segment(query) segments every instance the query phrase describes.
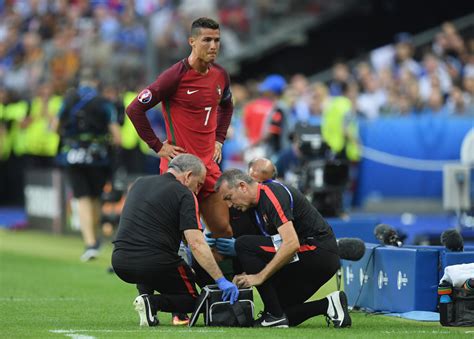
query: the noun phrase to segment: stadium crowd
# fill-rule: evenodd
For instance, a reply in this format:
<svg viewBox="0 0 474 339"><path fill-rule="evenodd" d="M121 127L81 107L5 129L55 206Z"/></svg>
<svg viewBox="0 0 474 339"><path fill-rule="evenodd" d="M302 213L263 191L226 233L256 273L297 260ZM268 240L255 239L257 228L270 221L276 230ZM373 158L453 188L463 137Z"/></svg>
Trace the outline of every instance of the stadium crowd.
<svg viewBox="0 0 474 339"><path fill-rule="evenodd" d="M132 125L124 115L124 109L146 82L149 70L145 61L148 45L153 44L160 69L164 69L173 61L186 54L188 28L192 19L202 14L218 18L222 24L223 55L232 55L255 29L264 31L268 20L289 10L287 1L278 1L279 6L270 6L271 1L260 0L250 7L239 1L150 0L132 1L49 1L45 0L27 1L0 1L0 153L1 203L22 203L22 180L7 180L27 166L53 166L59 139L49 128L49 122L58 113L65 91L76 83L82 68L92 69L101 83L102 92L118 109L122 135L121 161L129 172L156 172L156 162L148 148L138 137ZM335 154L342 153L351 161L359 161L357 126L358 119L375 119L387 116L432 115L445 116L474 115L474 37L469 33L462 35L453 24L445 22L430 44L416 48L409 33L399 33L392 44L373 51L369 57L352 67L344 61L335 62L332 69L332 79L326 83L312 82L303 74L269 76L265 79L255 79L242 84L233 82L234 116L223 151L224 167L239 165L256 155L270 157L277 162L289 155L297 157L298 150L291 133L298 122L321 127L323 136ZM150 112L156 134L164 141L164 126L159 106ZM290 10L319 14L321 2L305 1ZM276 139L278 147L264 147ZM153 169L146 169L151 160ZM256 14L262 20L254 20Z"/></svg>

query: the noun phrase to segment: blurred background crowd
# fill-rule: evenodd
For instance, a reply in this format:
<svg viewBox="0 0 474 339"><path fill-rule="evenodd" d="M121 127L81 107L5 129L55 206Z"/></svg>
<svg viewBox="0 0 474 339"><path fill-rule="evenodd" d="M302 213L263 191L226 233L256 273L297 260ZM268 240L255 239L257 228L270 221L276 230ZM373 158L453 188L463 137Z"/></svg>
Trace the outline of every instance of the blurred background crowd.
<svg viewBox="0 0 474 339"><path fill-rule="evenodd" d="M215 18L221 23L222 48L220 57L225 67L228 61L238 57L253 39L270 35L291 16L293 22L304 22L308 18L321 18L345 6L353 6L353 1L306 0L302 1L184 0L0 0L0 204L23 204L22 173L25 168L53 167L59 139L49 127L49 122L57 114L66 90L76 85L82 69L92 69L100 83L102 94L116 106L122 130L122 148L117 151L118 167L129 173L156 173L158 160L139 139L123 110L139 91L165 69L190 52L187 40L191 21L200 15ZM362 158L357 124L361 121L375 121L383 117L403 117L427 115L443 117L457 116L474 117L474 25L464 25L461 30L453 22L446 21L436 27L436 32L423 44L415 43L415 34L401 30L382 47L374 49L354 60L334 60L325 76L294 72L278 74L247 74L245 68L238 70L229 66L235 110L224 151L223 167L236 166L241 167L254 156L267 156L276 162L281 176L290 179L293 168L301 165L301 141L298 137L298 129L307 126L319 128L333 158L342 158L356 164ZM158 106L148 113L158 137L165 139L163 119Z"/></svg>

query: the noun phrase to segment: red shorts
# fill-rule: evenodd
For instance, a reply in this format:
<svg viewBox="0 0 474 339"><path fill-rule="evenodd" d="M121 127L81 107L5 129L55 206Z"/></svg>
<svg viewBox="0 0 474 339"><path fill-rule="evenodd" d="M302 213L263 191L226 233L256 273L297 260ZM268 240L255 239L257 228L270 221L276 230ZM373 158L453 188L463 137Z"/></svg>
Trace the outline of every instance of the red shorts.
<svg viewBox="0 0 474 339"><path fill-rule="evenodd" d="M199 202L211 194L215 192L214 186L221 174L220 168L215 162L211 162L211 164L205 167L207 171L205 181L198 194L197 198ZM162 158L160 166L160 173L162 174L166 172L168 167L168 161L163 161Z"/></svg>
<svg viewBox="0 0 474 339"><path fill-rule="evenodd" d="M221 176L221 172L219 167L218 166L214 161L211 166L211 168L207 168L207 172L204 184L201 188L197 197L198 201L200 202L211 194L215 192L214 188L215 184L220 176Z"/></svg>

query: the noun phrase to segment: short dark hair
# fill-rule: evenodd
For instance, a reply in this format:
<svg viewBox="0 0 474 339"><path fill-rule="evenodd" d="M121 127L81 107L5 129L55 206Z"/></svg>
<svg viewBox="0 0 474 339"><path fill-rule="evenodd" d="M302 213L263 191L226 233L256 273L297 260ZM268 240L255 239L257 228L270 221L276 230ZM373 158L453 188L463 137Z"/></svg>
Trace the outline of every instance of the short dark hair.
<svg viewBox="0 0 474 339"><path fill-rule="evenodd" d="M201 17L193 21L191 28L191 36L195 36L200 34L200 29L202 28L206 28L215 30L219 29L219 23L214 20L210 18L205 17Z"/></svg>
<svg viewBox="0 0 474 339"><path fill-rule="evenodd" d="M242 170L233 168L235 169L229 169L223 172L221 176L218 179L214 187L215 191L218 192L220 188L224 181L227 182L228 187L232 189L232 188L236 188L241 181L248 183L246 184L251 184L256 182L254 179L247 174L242 171Z"/></svg>

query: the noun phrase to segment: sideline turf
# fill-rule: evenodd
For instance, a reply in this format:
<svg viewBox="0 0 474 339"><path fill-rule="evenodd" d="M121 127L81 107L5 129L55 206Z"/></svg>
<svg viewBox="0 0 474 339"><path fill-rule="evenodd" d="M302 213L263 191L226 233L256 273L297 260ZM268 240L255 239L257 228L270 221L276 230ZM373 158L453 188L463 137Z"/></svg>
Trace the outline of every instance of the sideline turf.
<svg viewBox="0 0 474 339"><path fill-rule="evenodd" d="M382 316L367 316L362 313L352 313L353 327L348 329L327 328L323 317L316 317L295 328L285 329L260 329L218 328L199 326L192 329L170 326L170 314L160 314L161 326L154 328L139 328L138 317L132 306L132 302L136 294L134 287L121 282L115 275L105 272L110 262L111 244L103 250L99 259L88 263L80 263L79 257L83 248L81 240L74 236L59 236L33 231L16 231L0 230L0 338L125 338L150 338L165 337L212 338L235 337L270 338L275 337L308 338L346 337L355 338L378 338L382 337L429 338L441 336L453 338L474 338L474 327L464 328L445 328L436 323L424 323ZM333 280L321 290L321 296L335 290L335 284ZM261 310L261 302L257 300L256 311Z"/></svg>

